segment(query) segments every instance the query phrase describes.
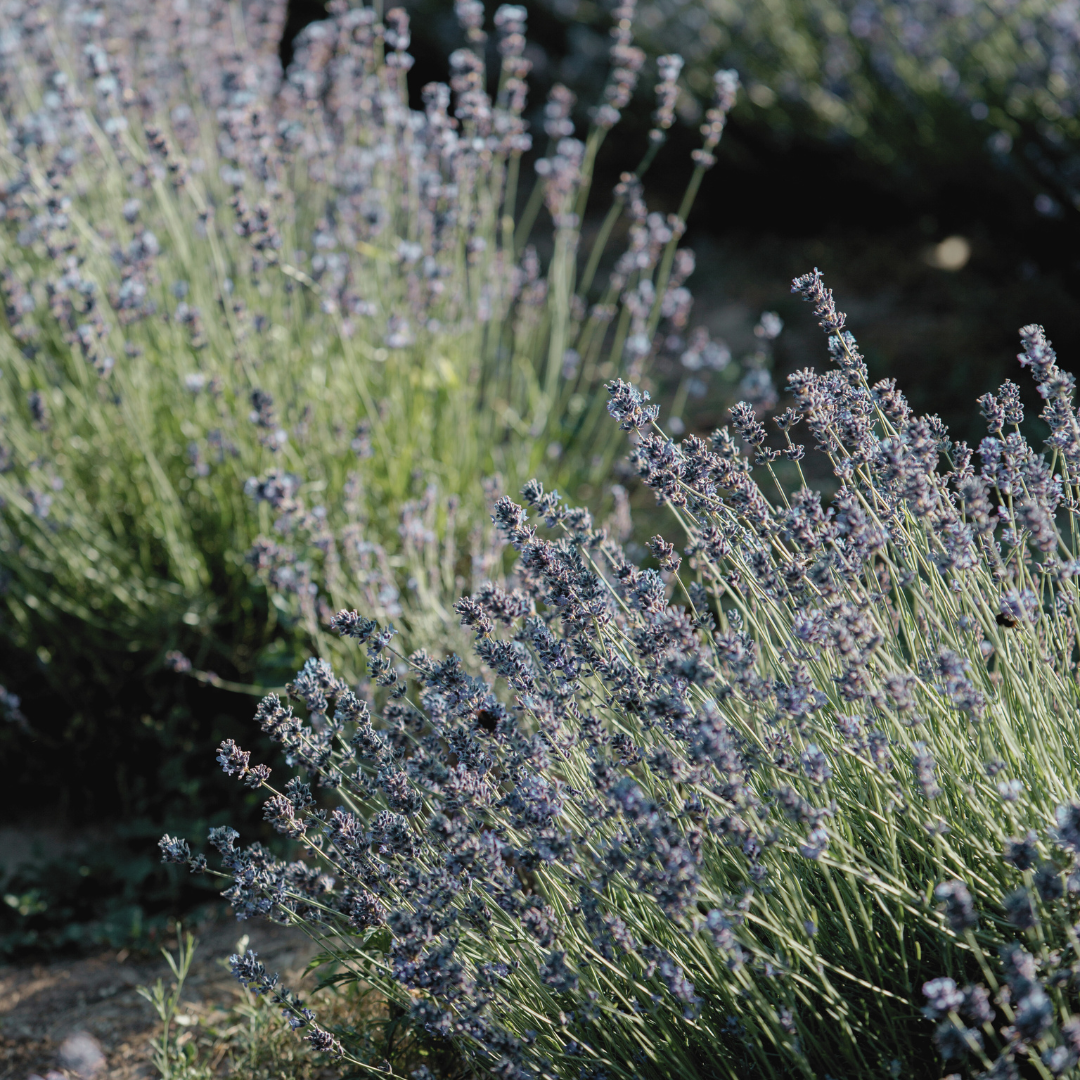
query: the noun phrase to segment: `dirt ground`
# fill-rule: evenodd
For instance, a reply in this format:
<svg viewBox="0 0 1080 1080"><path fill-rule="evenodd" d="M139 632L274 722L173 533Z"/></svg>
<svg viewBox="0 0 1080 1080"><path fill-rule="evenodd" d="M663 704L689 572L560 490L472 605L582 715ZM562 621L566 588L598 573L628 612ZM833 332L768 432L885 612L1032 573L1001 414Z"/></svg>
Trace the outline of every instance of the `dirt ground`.
<svg viewBox="0 0 1080 1080"><path fill-rule="evenodd" d="M169 986L172 977L162 956L131 956L124 950L87 958L21 966L13 965L0 969L0 1080L24 1080L36 1073L43 1077L56 1066L61 1041L75 1032L86 1031L99 1041L108 1064L96 1080L150 1080L157 1075L151 1063L150 1039L157 1033L157 1020L150 1005L135 992L138 985L152 985L159 977ZM198 946L182 1000L180 1024L227 1007L243 994L223 962L235 951L237 940L247 933L250 948L274 971L295 984L314 951L308 939L298 931L263 923L240 923L224 920L197 929Z"/></svg>

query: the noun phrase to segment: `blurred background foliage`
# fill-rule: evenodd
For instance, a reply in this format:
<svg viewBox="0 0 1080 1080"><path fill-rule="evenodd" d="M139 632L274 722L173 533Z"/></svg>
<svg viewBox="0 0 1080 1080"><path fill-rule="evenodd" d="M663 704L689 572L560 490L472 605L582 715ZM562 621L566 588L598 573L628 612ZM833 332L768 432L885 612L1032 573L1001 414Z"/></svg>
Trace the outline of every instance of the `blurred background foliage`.
<svg viewBox="0 0 1080 1080"><path fill-rule="evenodd" d="M970 402L1012 370L1018 326L1034 318L1046 324L1067 359L1079 345L1080 243L1080 11L1068 1L755 0L751 2L656 0L637 5L636 40L651 57L675 51L687 59L678 106L683 153L670 152L652 169L650 200L676 202L713 70L722 66L735 68L745 82L719 153L721 165L708 175L689 221L688 242L698 255L695 314L743 344L760 310L775 308L790 327L776 345L778 373L821 362L808 326L787 294L788 279L819 262L856 321L874 378L895 377L918 409L939 413L955 432L977 443L982 423ZM610 9L589 0L534 0L528 3L533 79L539 88L561 81L577 90L582 116L605 78ZM449 2L409 0L416 26L414 86L444 76L448 54L464 42ZM618 152L646 138L650 101L642 92L625 120ZM601 194L623 167L608 148L594 190ZM703 427L715 423L715 411L704 408Z"/></svg>
<svg viewBox="0 0 1080 1080"><path fill-rule="evenodd" d="M697 253L694 318L744 364L769 366L778 387L791 370L825 363L816 326L787 291L792 276L821 265L866 353L872 379L895 377L918 411L938 412L957 435L977 444L983 431L973 400L1014 372L1018 326L1043 322L1067 369L1080 346L1080 10L1066 2L830 0L659 0L638 5L634 40L648 52L647 73L617 132L601 149L583 230L587 250L619 176L646 151L657 56L678 51L686 60L670 143L646 177L649 210L675 211L692 169L691 156L716 67L735 67L745 83L719 151L720 164L706 176L684 242ZM273 605L260 581L233 574L221 599L230 611L229 641L174 621L167 641L222 677L209 685L163 667L161 648L131 650L88 639L79 625L40 621L0 663L0 681L23 699L15 711L30 722L4 724L0 751L15 767L16 827L29 830L45 819L62 828L103 822L90 856L38 856L5 879L0 913L0 952L12 953L142 939L165 913L209 896L158 867L146 843L163 829L190 834L227 820L253 835L258 814L210 764L209 751L224 737L250 742L253 699L221 686L222 679L279 686L303 659L302 637L264 636ZM538 0L528 3L531 128L540 133L544 98L558 81L575 91L580 132L607 79L611 9L591 0ZM724 421L735 389L730 378L698 383L674 354L660 356L649 376L665 424L676 413L687 431L707 432ZM426 83L450 80L449 55L467 43L450 0L410 0L414 65L407 78L410 103L419 110ZM312 0L291 0L281 26L281 60L290 63L295 34L326 11ZM779 313L785 329L763 354L758 319L768 310ZM498 65L492 7L485 15L489 75ZM631 490L635 511L647 523L651 499ZM522 175L545 148L538 133ZM617 226L613 247L619 251L627 239ZM398 494L420 499L417 485Z"/></svg>

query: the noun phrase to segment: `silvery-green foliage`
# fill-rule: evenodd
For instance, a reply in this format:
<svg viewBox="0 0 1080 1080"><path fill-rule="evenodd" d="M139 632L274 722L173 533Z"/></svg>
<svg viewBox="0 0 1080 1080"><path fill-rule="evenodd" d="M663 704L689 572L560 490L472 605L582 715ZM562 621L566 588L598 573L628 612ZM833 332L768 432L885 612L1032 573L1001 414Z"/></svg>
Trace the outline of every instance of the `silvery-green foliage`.
<svg viewBox="0 0 1080 1080"><path fill-rule="evenodd" d="M282 861L228 829L212 830L235 912L299 924L325 945L327 962L340 978L371 980L431 1033L451 1038L505 1077L940 1076L941 1059L967 1059L980 1076L1063 1075L1076 1067L1080 1022L1073 1017L1080 908L1080 736L1078 717L1076 513L1080 512L1080 435L1072 377L1060 368L1041 326L1024 327L1019 360L1036 382L1050 434L1044 455L1024 441L1015 384L979 400L990 431L977 452L951 439L937 417L916 417L892 380L872 385L847 322L817 270L794 281L826 332L832 367L791 376L792 406L771 427L746 403L709 439L670 440L646 394L623 379L609 383L609 412L632 440L631 463L675 517L681 536L649 543L656 566L638 567L593 519L535 481L493 505L493 524L519 556L512 578L486 584L456 604L487 678L470 675L459 658L397 651L392 629L358 611L339 611L332 628L366 654L371 682L351 687L323 660L310 659L282 698L266 697L255 716L299 771L292 779L255 775L245 752L224 744L218 761L266 794L266 819L298 844L298 861ZM789 493L773 480L773 461L804 459L803 430L841 483L829 507L806 484ZM326 1032L251 957L236 959L237 976L272 997L321 1044L348 1049L348 1031ZM166 836L163 857L204 870L206 860Z"/></svg>
<svg viewBox="0 0 1080 1080"><path fill-rule="evenodd" d="M615 450L593 389L615 374L640 376L658 351L679 340L689 318L692 253L678 248L686 217L649 212L638 173L628 174L614 216L629 216L629 245L610 280L600 279L581 244L581 219L596 153L637 81L642 61L626 18L611 49L615 67L594 127L581 132L569 116L569 91L553 89L534 173L522 164L534 138L522 117L528 89L523 10L507 4L496 14L499 69L492 83L477 51L455 51L449 84L423 87L423 109L409 108L410 31L405 13L339 3L301 34L287 74L277 59L285 0L247 3L31 3L3 0L0 17L0 415L0 541L5 637L34 650L60 635L91 654L110 643L124 655L197 634L243 666L232 645L320 625L319 588L333 595L336 574L384 574L376 610L397 617L408 605L413 525L446 541L447 564L431 578L452 602L464 518L445 499L461 491L467 511L481 506L480 476L499 476L513 489L541 465L572 487L602 476ZM276 583L278 626L249 628L251 570ZM736 83L724 75L703 154L718 138ZM662 81L655 146L670 123L671 74ZM416 477L435 482L444 495L433 503ZM543 260L529 240L534 235L555 245Z"/></svg>

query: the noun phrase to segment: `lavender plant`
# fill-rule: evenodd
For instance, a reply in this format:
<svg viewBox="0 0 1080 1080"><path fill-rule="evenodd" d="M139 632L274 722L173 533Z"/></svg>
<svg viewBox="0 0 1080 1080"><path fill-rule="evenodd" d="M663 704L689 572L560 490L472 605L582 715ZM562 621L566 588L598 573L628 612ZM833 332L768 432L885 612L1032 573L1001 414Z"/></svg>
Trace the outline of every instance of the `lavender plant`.
<svg viewBox="0 0 1080 1080"><path fill-rule="evenodd" d="M741 8L714 2L687 20L677 4L660 0L649 5L648 22L655 40L681 45L691 65L705 64L719 52L730 52L752 62L754 45L759 46L754 73L763 83L754 95L756 106L767 108L784 99L804 103L825 125L838 126L857 136L865 133L876 81L913 102L933 95L954 96L965 105L982 104L975 117L986 120L994 109L993 124L1006 131L1018 120L1047 122L1067 136L1076 120L1075 15L1066 5L1037 1L1014 5L979 3L960 11L940 3L903 0L864 0L835 3L792 3L771 9L753 5Z"/></svg>
<svg viewBox="0 0 1080 1080"><path fill-rule="evenodd" d="M628 248L605 281L596 284L602 248L583 250L581 220L597 153L639 78L644 56L632 43L632 3L620 8L609 83L590 130L579 140L565 87L551 91L532 182L522 170L532 139L523 119L528 77L523 9L505 4L496 14L500 68L490 88L482 56L468 47L453 54L451 86L425 86L422 112L409 107L410 36L405 13L334 3L329 18L306 28L284 76L277 59L285 2L60 4L4 0L0 32L0 248L4 316L0 317L0 547L4 638L46 661L65 652L116 677L136 656L187 645L249 677L268 639L301 640L321 624L314 592L334 595L340 579L369 560L386 572L372 609L424 637L406 582L415 577L408 519L421 476L443 493L419 515L445 557L431 581L452 602L466 527L484 498L477 477L499 475L512 491L540 467L573 489L604 476L615 449L592 390L617 373L640 377L653 353L679 338L689 318L692 253L679 247L689 198L674 217L649 212L642 193L643 164L616 191L614 219L628 217ZM732 73L719 75L692 190L709 165L737 87ZM679 64L673 59L663 78L649 161L665 139ZM252 583L261 574L275 585L268 621ZM458 492L461 513L444 501Z"/></svg>
<svg viewBox="0 0 1080 1080"><path fill-rule="evenodd" d="M621 379L610 382L609 413L633 438L632 463L676 519L682 540L652 539L653 567L639 568L590 516L529 481L522 506L500 497L492 521L519 556L513 579L487 584L455 606L489 678L469 674L459 658L397 651L392 630L353 610L334 616L337 633L365 648L375 686L349 687L324 660L311 659L287 689L302 714L273 694L259 705L256 722L282 744L299 774L280 782L231 741L217 755L225 772L266 793L265 817L297 844L298 860L281 861L226 827L210 833L238 917L265 916L302 926L320 942L333 979L374 983L430 1031L453 1039L498 1075L660 1077L880 1075L939 1077L940 1059L967 1059L980 1076L1075 1075L1079 831L1076 546L1080 445L1073 377L1060 368L1041 326L1024 327L1020 358L1044 400L1048 456L1024 441L1018 387L1010 382L978 402L990 430L975 454L932 417L916 417L891 380L870 386L856 342L817 270L793 282L826 330L832 369L795 372L775 439L752 407L741 403L711 440L668 438L647 395ZM275 999L315 1045L351 1055L348 1031L328 1032L250 955L233 959L237 978ZM773 478L775 460L803 461L802 425L841 483L830 507L805 485L789 494ZM163 859L208 870L183 839L162 838Z"/></svg>
<svg viewBox="0 0 1080 1080"><path fill-rule="evenodd" d="M985 139L993 155L1025 173L1041 212L1057 216L1074 205L1077 194L1077 111L1080 101L1076 45L1080 25L1074 5L1048 0L1003 3L991 0L961 5L935 0L786 0L782 3L733 3L721 0L689 5L681 0L650 0L642 5L641 44L651 53L677 52L686 58L686 88L679 110L691 120L695 114L694 94L706 95L712 69L718 64L738 68L747 83L740 121L770 130L780 141L810 134L825 141L850 140L855 149L888 166L929 148L938 165L947 160L951 143L967 127L972 148ZM566 0L540 0L538 6L570 26L571 54L561 72L589 71L584 59L599 48L604 20L601 6ZM409 9L433 12L426 0L410 0Z"/></svg>

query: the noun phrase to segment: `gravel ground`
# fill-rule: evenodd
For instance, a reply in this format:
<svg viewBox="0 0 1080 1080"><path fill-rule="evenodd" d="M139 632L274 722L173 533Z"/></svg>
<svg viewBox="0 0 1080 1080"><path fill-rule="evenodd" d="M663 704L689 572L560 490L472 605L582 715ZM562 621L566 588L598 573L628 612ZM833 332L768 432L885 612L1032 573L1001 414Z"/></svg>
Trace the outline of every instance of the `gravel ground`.
<svg viewBox="0 0 1080 1080"><path fill-rule="evenodd" d="M135 990L162 978L168 986L171 975L162 957L128 955L124 950L80 959L0 968L0 1080L26 1080L35 1074L43 1077L60 1066L63 1041L80 1032L90 1033L103 1050L106 1064L93 1075L117 1080L149 1080L157 1074L151 1063L150 1039L157 1033L156 1018L150 1006ZM238 938L244 933L270 969L281 972L284 980L295 985L314 950L301 932L264 923L239 924L229 919L197 929L199 943L182 1001L181 1016L199 1020L238 1001L243 993L222 962L235 951ZM74 1077L78 1073L60 1070L57 1076Z"/></svg>

